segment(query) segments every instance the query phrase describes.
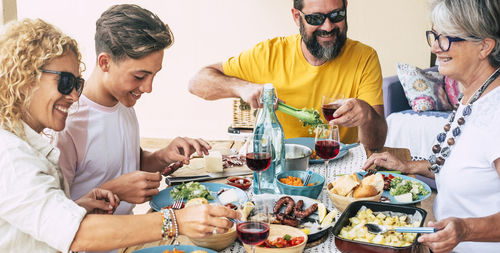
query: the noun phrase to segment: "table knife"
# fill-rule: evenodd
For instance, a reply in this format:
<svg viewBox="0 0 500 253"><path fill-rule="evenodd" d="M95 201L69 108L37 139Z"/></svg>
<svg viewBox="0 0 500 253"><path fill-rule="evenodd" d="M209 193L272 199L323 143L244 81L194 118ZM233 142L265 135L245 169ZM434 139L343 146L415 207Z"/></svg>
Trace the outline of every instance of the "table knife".
<svg viewBox="0 0 500 253"><path fill-rule="evenodd" d="M228 177L235 176L249 175L253 173L253 171L249 170L245 171L228 171L213 173L208 173L204 175L194 176L185 176L177 177L167 176L165 180L165 181L168 185L185 182L185 181L189 182L190 181L203 181L215 179Z"/></svg>

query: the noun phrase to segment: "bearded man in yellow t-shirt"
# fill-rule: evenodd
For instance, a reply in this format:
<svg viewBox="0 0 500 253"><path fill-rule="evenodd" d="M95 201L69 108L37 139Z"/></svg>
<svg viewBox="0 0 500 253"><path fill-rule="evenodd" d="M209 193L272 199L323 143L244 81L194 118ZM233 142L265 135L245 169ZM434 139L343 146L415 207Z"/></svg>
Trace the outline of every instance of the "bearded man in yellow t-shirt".
<svg viewBox="0 0 500 253"><path fill-rule="evenodd" d="M360 140L367 148L374 149L382 147L385 141L387 130L383 109L382 78L380 65L376 51L370 47L359 42L347 38L346 0L293 0L292 14L295 22L299 27L300 34L284 37L279 37L261 42L251 49L243 52L238 56L229 58L226 62L204 67L190 82L189 92L208 100L240 97L254 108L262 107L259 101L263 83L272 83L276 89L279 98L295 108L313 108L321 111L321 96L331 97L340 94L347 98L334 115L335 119L329 123L339 125L341 141L346 144ZM311 136L308 131L296 118L277 111L278 119L282 124L286 138Z"/></svg>

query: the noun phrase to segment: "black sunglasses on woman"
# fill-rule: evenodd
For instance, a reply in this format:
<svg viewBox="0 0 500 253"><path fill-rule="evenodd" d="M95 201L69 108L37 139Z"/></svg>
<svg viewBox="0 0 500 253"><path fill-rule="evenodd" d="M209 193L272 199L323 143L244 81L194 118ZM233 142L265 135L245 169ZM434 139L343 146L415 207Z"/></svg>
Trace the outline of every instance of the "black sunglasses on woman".
<svg viewBox="0 0 500 253"><path fill-rule="evenodd" d="M71 93L73 89L76 89L78 96L80 96L82 92L84 85L84 79L80 77L75 77L72 73L68 72L55 71L42 69L41 71L44 73L48 73L55 74L59 75L58 86L58 91L63 94L67 95Z"/></svg>

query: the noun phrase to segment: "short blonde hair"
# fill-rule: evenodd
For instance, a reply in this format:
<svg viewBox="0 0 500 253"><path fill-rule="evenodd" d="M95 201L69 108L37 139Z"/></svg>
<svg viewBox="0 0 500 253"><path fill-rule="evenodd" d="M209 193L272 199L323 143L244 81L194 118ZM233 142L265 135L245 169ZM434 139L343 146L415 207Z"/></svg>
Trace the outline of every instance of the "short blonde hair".
<svg viewBox="0 0 500 253"><path fill-rule="evenodd" d="M74 52L77 57L81 73L82 69L81 56L76 41L63 33L52 25L40 19L33 20L29 19L24 19L9 24L6 29L0 36L0 126L24 139L25 135L22 125L22 115L27 114L33 92L39 84L41 76L41 68L56 58L61 56L70 51Z"/></svg>

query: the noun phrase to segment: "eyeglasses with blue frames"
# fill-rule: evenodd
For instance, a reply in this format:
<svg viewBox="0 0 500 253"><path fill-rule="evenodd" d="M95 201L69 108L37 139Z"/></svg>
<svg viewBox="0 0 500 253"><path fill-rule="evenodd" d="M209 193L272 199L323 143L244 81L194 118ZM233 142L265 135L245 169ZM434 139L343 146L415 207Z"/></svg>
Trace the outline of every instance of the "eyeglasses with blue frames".
<svg viewBox="0 0 500 253"><path fill-rule="evenodd" d="M449 50L451 46L452 42L456 42L465 41L463 38L447 36L442 34L437 35L434 31L430 30L428 30L427 32L426 30L426 35L427 41L430 47L432 47L437 40L438 44L438 45L441 50L445 52L449 51Z"/></svg>
<svg viewBox="0 0 500 253"><path fill-rule="evenodd" d="M58 91L62 94L66 95L70 94L73 90L74 89L76 89L78 96L80 96L82 92L84 85L84 79L79 77L75 77L72 73L68 72L55 71L42 69L41 72L46 73L55 74L59 75L58 86Z"/></svg>
<svg viewBox="0 0 500 253"><path fill-rule="evenodd" d="M328 18L331 23L336 23L341 21L345 19L346 15L346 11L345 8L341 8L343 9L334 10L331 12L327 14L319 13L310 14L306 14L299 10L298 11L303 14L306 21L309 25L318 26L322 25L328 16Z"/></svg>

